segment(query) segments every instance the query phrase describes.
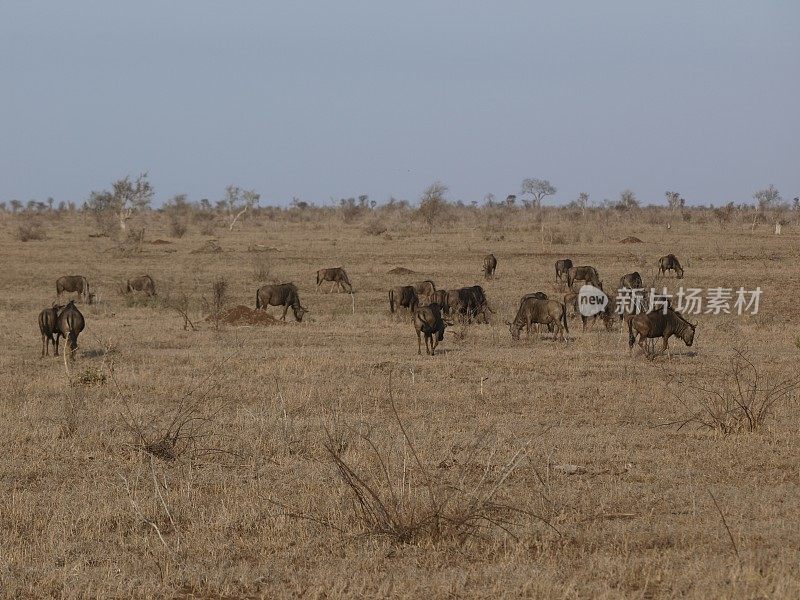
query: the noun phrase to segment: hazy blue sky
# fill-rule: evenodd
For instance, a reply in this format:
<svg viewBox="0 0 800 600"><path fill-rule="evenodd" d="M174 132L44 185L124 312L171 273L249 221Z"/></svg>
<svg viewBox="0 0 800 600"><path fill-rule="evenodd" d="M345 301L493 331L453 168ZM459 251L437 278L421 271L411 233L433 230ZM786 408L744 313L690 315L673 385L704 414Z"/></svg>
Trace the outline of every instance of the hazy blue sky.
<svg viewBox="0 0 800 600"><path fill-rule="evenodd" d="M80 200L122 176L147 171L161 201L178 192L218 200L229 183L260 191L263 203L287 203L293 196L319 203L364 193L381 202L391 195L416 201L422 189L437 178L450 186L450 199L481 200L488 191L502 198L517 191L524 177L548 178L558 187L557 202L566 202L585 190L598 202L630 187L644 202L662 202L665 189L677 189L692 203L746 202L755 190L773 182L787 199L800 194L800 1L786 0L516 2L339 0L324 2L208 1L74 1L3 0L0 6L0 198Z"/></svg>

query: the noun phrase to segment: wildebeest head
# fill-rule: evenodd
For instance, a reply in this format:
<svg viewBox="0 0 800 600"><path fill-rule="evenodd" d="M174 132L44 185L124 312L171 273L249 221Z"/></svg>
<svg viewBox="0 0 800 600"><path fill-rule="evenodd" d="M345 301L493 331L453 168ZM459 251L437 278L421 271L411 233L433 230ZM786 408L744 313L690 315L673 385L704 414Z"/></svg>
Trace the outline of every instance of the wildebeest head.
<svg viewBox="0 0 800 600"><path fill-rule="evenodd" d="M692 346L694 340L696 325L687 322L687 325L681 333L680 336L687 346Z"/></svg>
<svg viewBox="0 0 800 600"><path fill-rule="evenodd" d="M508 325L511 336L513 340L519 340L520 332L522 328L522 324L521 324L516 321L513 322L509 321L505 321L506 325Z"/></svg>
<svg viewBox="0 0 800 600"><path fill-rule="evenodd" d="M308 309L299 304L293 308L294 315L297 322L302 322L304 314L309 313Z"/></svg>

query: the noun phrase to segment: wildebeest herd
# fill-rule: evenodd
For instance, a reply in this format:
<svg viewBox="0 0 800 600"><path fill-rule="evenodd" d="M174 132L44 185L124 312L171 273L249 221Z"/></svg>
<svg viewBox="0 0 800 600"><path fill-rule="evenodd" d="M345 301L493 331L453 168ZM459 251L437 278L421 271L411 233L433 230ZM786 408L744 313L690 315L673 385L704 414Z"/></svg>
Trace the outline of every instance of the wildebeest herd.
<svg viewBox="0 0 800 600"><path fill-rule="evenodd" d="M523 295L514 319L506 322L513 340L518 340L523 327L529 337L532 325L545 325L555 341L567 339L569 312L580 314L584 331L589 319L601 319L609 331L617 319L627 324L630 349L637 342L648 353L645 343L647 339L662 338L662 351L668 351L668 338L675 336L683 340L687 346L692 346L696 327L669 305L645 309L642 276L636 271L620 277L618 292L639 292L638 299L619 310L614 292L605 292L608 302L591 316L586 316L579 306L580 293L573 286L579 280L602 291L603 285L597 269L589 265L576 266L570 258L563 258L555 262L556 283L562 286L565 278L568 289L561 302L540 291ZM432 280L425 280L392 288L388 292L390 314L405 308L410 314L418 340L418 355L424 338L427 353L434 356L437 345L444 339L445 327L453 325L456 319L463 323L489 323L489 314L493 313L482 286L476 285L448 290L438 289ZM56 282L57 301L40 312L38 320L42 341L42 356L48 356L51 343L57 357L60 336L66 340L70 358L74 358L78 337L85 327L84 317L71 299L65 306L59 303L64 293L76 293L83 302L90 304L95 296L89 292L89 282L83 275L61 276ZM301 304L298 287L292 282L261 286L256 291L255 309L266 310L268 306L284 307L281 319L285 321L288 310L292 309L295 320L300 323L308 309ZM344 267L323 268L316 272L316 290L325 282L332 282L331 290L353 292L353 287ZM126 280L123 293L142 293L148 296L156 296L155 282L148 274ZM674 253L659 259L659 276L672 271L678 279L684 277L684 270ZM498 261L492 253L483 260L483 272L486 279L494 279Z"/></svg>

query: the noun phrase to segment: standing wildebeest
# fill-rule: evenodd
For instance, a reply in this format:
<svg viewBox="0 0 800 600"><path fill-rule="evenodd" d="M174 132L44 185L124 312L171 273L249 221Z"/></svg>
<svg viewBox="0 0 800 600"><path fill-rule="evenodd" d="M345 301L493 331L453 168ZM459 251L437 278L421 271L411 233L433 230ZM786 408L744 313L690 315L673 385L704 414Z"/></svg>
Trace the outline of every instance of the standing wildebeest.
<svg viewBox="0 0 800 600"><path fill-rule="evenodd" d="M88 281L86 277L78 275L74 275L70 276L63 276L57 279L56 284L57 295L60 299L64 292L73 292L78 294L87 304L91 302L92 295L90 294Z"/></svg>
<svg viewBox="0 0 800 600"><path fill-rule="evenodd" d="M436 290L436 287L433 281L429 280L423 280L425 281L415 282L413 286L419 298L426 298L430 302Z"/></svg>
<svg viewBox="0 0 800 600"><path fill-rule="evenodd" d="M571 289L573 284L576 280L582 280L602 290L602 283L599 278L597 270L591 266L573 266L568 269L567 274L567 284Z"/></svg>
<svg viewBox="0 0 800 600"><path fill-rule="evenodd" d="M432 356L435 356L435 349L439 341L443 341L444 335L445 327L451 323L444 321L441 315L441 310L439 305L435 303L431 303L414 311L414 317L413 321L418 340L418 354L421 354L421 338L424 334L426 346L426 353Z"/></svg>
<svg viewBox="0 0 800 600"><path fill-rule="evenodd" d="M614 299L608 294L609 300L603 310L591 316L586 316L580 311L579 302L579 292L571 291L564 294L564 304L568 311L573 310L571 316L579 315L582 323L582 331L586 331L587 322L591 319L590 329L592 329L598 318L602 320L606 329L610 331L613 326L614 312L615 306Z"/></svg>
<svg viewBox="0 0 800 600"><path fill-rule="evenodd" d="M560 334L561 339L565 340L564 331L569 332L566 314L566 309L564 305L554 300L544 300L531 297L524 299L521 303L516 316L513 322L506 321L513 339L518 340L521 329L525 326L527 338L530 336L530 329L532 324L552 324L555 328L554 340L557 340Z"/></svg>
<svg viewBox="0 0 800 600"><path fill-rule="evenodd" d="M664 311L656 309L648 313L643 313L632 316L628 321L629 339L629 347L633 348L637 334L639 338L639 346L649 355L644 345L645 339L662 337L663 342L662 352L668 350L668 339L674 335L682 339L688 347L693 344L696 326L685 319L677 312L671 309Z"/></svg>
<svg viewBox="0 0 800 600"><path fill-rule="evenodd" d="M483 317L484 322L488 324L488 319L487 312L493 312L489 307L484 290L481 286L476 285L448 292L448 301L451 311L455 310L469 322L476 320L480 322L479 317Z"/></svg>
<svg viewBox="0 0 800 600"><path fill-rule="evenodd" d="M51 342L54 348L54 356L58 357L58 349L60 333L57 329L57 323L59 311L65 307L53 303L52 307L43 309L38 316L38 321L42 339L42 357L49 355L49 348Z"/></svg>
<svg viewBox="0 0 800 600"><path fill-rule="evenodd" d="M132 279L128 279L126 285L126 293L139 292L143 292L148 296L156 296L154 280L148 275L143 275Z"/></svg>
<svg viewBox="0 0 800 600"><path fill-rule="evenodd" d="M331 288L331 293L335 287L337 289L337 293L346 286L346 290L348 293L352 293L352 286L346 273L343 267L337 267L333 268L319 269L316 274L317 291L323 282L328 281L334 282L334 284Z"/></svg>
<svg viewBox="0 0 800 600"><path fill-rule="evenodd" d="M412 311L416 310L419 304L419 298L414 286L409 285L405 286L400 286L393 288L389 291L389 300L390 312L394 313L396 306L406 308Z"/></svg>
<svg viewBox="0 0 800 600"><path fill-rule="evenodd" d="M85 324L84 317L75 305L72 299L64 309L59 312L56 322L56 331L67 340L69 357L74 360L74 353L78 346L77 344L78 336L84 328Z"/></svg>
<svg viewBox="0 0 800 600"><path fill-rule="evenodd" d="M672 270L676 273L676 278L681 279L684 275L684 271L677 258L674 254L671 253L659 259L659 274L666 274L667 271Z"/></svg>
<svg viewBox="0 0 800 600"><path fill-rule="evenodd" d="M633 272L622 276L620 280L618 289L643 289L644 287L643 281L641 275L637 272Z"/></svg>
<svg viewBox="0 0 800 600"><path fill-rule="evenodd" d="M565 258L556 261L555 266L556 280L563 283L563 277L568 275L568 271L573 267L573 263L571 259Z"/></svg>
<svg viewBox="0 0 800 600"><path fill-rule="evenodd" d="M283 313L281 319L285 321L288 309L291 307L297 322L302 322L303 315L309 311L300 304L298 289L293 283L284 283L280 284L266 285L258 289L256 293L256 309L266 309L267 306L283 306Z"/></svg>
<svg viewBox="0 0 800 600"><path fill-rule="evenodd" d="M487 279L493 278L496 270L497 264L497 259L493 254L489 254L485 256L483 264L483 269L486 280Z"/></svg>

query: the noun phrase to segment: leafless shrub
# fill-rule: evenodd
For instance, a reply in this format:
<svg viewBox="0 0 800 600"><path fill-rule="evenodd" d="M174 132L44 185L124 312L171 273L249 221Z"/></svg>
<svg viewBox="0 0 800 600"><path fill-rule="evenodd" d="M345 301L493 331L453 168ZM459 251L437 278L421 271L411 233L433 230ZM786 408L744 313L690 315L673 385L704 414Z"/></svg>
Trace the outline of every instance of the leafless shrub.
<svg viewBox="0 0 800 600"><path fill-rule="evenodd" d="M186 218L177 214L171 214L169 217L169 229L171 237L176 238L182 238L186 234L188 227Z"/></svg>
<svg viewBox="0 0 800 600"><path fill-rule="evenodd" d="M255 253L252 258L253 279L257 282L266 282L271 280L272 270L272 261L268 254L264 253Z"/></svg>
<svg viewBox="0 0 800 600"><path fill-rule="evenodd" d="M380 217L376 216L371 218L368 223L364 227L363 231L369 235L376 236L381 235L387 231L387 228L383 221Z"/></svg>
<svg viewBox="0 0 800 600"><path fill-rule="evenodd" d="M29 219L18 225L16 237L19 241L24 242L34 240L38 241L47 239L46 230L40 221L35 219Z"/></svg>
<svg viewBox="0 0 800 600"><path fill-rule="evenodd" d="M228 290L229 286L225 277L221 276L216 278L212 284L211 291L211 300L209 301L204 297L203 299L210 314L215 329L219 330L220 316L228 301Z"/></svg>
<svg viewBox="0 0 800 600"><path fill-rule="evenodd" d="M778 379L764 374L741 350L736 350L729 364L713 380L706 376L686 381L680 378L671 378L668 383L679 385L680 391L670 390L687 411L679 422L681 427L691 424L726 435L743 432L756 432L766 429L768 420L777 407L795 400L797 388L800 384L800 376L794 375Z"/></svg>
<svg viewBox="0 0 800 600"><path fill-rule="evenodd" d="M391 379L389 403L403 447L393 450L380 447L368 432L358 431L357 436L369 450L366 462L356 466L343 458L341 436L328 433L325 448L350 500L347 528L351 526L359 533L385 538L394 545L455 543L461 545L472 539L486 539L498 531L515 538L525 525L524 520L541 522L557 532L545 518L514 505L506 494L506 483L527 455L529 443L520 448L501 464L493 465L484 461L495 457L497 449L488 443L488 433L480 434L459 459L442 460L434 471L424 464L397 411L391 396ZM312 519L333 526L324 515ZM410 465L401 456L407 457Z"/></svg>

